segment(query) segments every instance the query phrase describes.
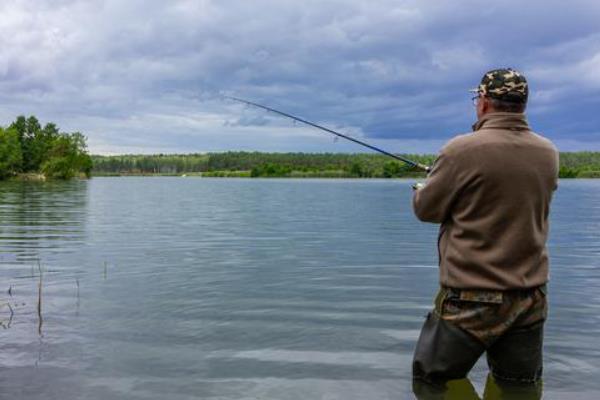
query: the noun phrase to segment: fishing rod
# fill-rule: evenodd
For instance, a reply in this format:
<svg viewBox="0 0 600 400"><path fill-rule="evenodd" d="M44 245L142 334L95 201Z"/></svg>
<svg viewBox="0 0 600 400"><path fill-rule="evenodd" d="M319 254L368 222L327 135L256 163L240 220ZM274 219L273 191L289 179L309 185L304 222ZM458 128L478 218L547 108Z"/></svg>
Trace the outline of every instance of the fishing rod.
<svg viewBox="0 0 600 400"><path fill-rule="evenodd" d="M405 163L414 168L422 170L426 172L430 172L430 167L426 165L419 163L398 155L389 152L341 133L335 131L317 124L284 112L272 108L261 104L235 97L229 96L223 96L226 98L252 106L260 108L283 116L327 132L371 149Z"/></svg>

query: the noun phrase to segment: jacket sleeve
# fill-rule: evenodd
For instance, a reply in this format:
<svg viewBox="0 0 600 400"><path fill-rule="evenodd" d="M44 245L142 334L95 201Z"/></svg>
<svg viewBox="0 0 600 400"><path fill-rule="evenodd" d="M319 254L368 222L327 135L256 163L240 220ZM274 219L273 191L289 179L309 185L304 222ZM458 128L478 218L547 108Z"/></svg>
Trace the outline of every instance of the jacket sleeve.
<svg viewBox="0 0 600 400"><path fill-rule="evenodd" d="M458 181L458 174L456 169L455 160L443 149L435 162L425 184L421 189L415 190L413 198L413 206L415 214L420 220L425 222L440 223L444 222L448 217L452 206L461 188Z"/></svg>

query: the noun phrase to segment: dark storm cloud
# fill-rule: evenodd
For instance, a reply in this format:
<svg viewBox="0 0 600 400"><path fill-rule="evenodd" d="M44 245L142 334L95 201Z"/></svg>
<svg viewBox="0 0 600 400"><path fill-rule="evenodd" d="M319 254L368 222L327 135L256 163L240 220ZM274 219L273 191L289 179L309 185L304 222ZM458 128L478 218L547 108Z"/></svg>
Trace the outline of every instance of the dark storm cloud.
<svg viewBox="0 0 600 400"><path fill-rule="evenodd" d="M33 113L66 129L85 131L95 152L199 151L236 149L289 150L348 149L326 143L320 135L255 110L248 110L219 98L220 93L234 94L268 104L398 150L408 147L432 151L452 135L468 130L475 116L466 90L476 85L484 71L499 66L512 66L526 73L532 86L530 118L537 128L567 149L600 149L598 107L600 100L600 6L594 1L572 1L567 8L559 1L448 2L430 1L234 1L82 0L62 1L23 0L0 4L0 116L5 124L20 113Z"/></svg>

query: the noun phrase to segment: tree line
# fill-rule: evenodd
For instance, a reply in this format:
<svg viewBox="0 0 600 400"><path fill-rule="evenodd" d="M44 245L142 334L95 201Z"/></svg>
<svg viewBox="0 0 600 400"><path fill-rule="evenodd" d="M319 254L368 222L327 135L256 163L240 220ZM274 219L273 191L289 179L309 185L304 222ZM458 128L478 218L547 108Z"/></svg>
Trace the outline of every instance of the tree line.
<svg viewBox="0 0 600 400"><path fill-rule="evenodd" d="M252 152L223 152L216 153L168 155L164 154L144 155L92 156L94 166L93 175L148 175L157 174L166 175L199 174L218 177L332 177L381 178L412 177L423 176L423 174L400 162L395 161L386 156L366 153L274 153ZM560 178L600 178L600 152L572 152L560 154ZM430 154L424 155L404 154L403 156L423 164L431 165L437 156Z"/></svg>
<svg viewBox="0 0 600 400"><path fill-rule="evenodd" d="M46 178L63 179L68 179L82 174L90 177L92 167L92 158L88 155L85 136L79 132L69 133L60 132L59 128L53 123L46 123L43 127L35 116L19 116L6 128L0 126L0 180L23 173L30 173L43 174Z"/></svg>
<svg viewBox="0 0 600 400"><path fill-rule="evenodd" d="M560 153L560 167L559 176L562 178L600 178L600 152L569 152L569 153Z"/></svg>
<svg viewBox="0 0 600 400"><path fill-rule="evenodd" d="M209 154L181 154L177 155L157 154L155 155L129 155L107 156L92 155L92 161L94 166L93 175L141 175L152 174L175 175L185 173L199 173L208 171L208 166Z"/></svg>
<svg viewBox="0 0 600 400"><path fill-rule="evenodd" d="M316 153L274 153L252 152L223 152L216 153L173 155L158 154L150 155L92 156L94 166L93 175L134 175L157 174L167 175L198 174L205 176L228 177L384 177L419 176L419 172L402 163L391 160L387 157L378 154ZM404 155L420 163L431 164L436 157L432 155Z"/></svg>

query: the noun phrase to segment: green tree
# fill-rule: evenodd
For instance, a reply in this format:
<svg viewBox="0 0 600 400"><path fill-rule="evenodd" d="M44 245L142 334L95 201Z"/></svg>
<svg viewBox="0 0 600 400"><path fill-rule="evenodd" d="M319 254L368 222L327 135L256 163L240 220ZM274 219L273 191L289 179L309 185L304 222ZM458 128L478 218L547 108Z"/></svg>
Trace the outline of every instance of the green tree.
<svg viewBox="0 0 600 400"><path fill-rule="evenodd" d="M401 171L402 171L402 167L399 162L389 161L384 164L383 169L383 176L386 178L390 178L399 176Z"/></svg>
<svg viewBox="0 0 600 400"><path fill-rule="evenodd" d="M92 162L90 157L87 153L85 136L78 132L71 134L60 134L54 139L48 152L48 159L41 165L41 170L48 178L65 179L69 179L81 172L88 176L90 175L92 167Z"/></svg>
<svg viewBox="0 0 600 400"><path fill-rule="evenodd" d="M351 175L357 177L362 177L363 175L363 170L361 165L362 164L356 161L351 164L350 171Z"/></svg>
<svg viewBox="0 0 600 400"><path fill-rule="evenodd" d="M18 116L16 120L9 127L17 131L21 149L23 161L22 164L22 171L27 172L38 171L40 166L40 154L43 150L41 145L37 142L40 140L41 126L39 122L35 116L31 116L27 118L24 116Z"/></svg>
<svg viewBox="0 0 600 400"><path fill-rule="evenodd" d="M578 176L578 172L579 172L576 168L572 168L564 166L560 166L559 171L559 177L562 178L575 178Z"/></svg>
<svg viewBox="0 0 600 400"><path fill-rule="evenodd" d="M47 123L42 130L38 124L34 127L32 136L27 140L28 146L28 170L39 171L42 165L48 158L49 154L54 142L60 135L59 131L55 124L51 123Z"/></svg>
<svg viewBox="0 0 600 400"><path fill-rule="evenodd" d="M9 128L13 129L17 132L20 145L22 146L27 128L27 122L26 117L22 115L17 117L15 121L11 124Z"/></svg>
<svg viewBox="0 0 600 400"><path fill-rule="evenodd" d="M0 126L0 179L16 174L19 170L22 162L22 155L18 131L14 129L5 129Z"/></svg>

